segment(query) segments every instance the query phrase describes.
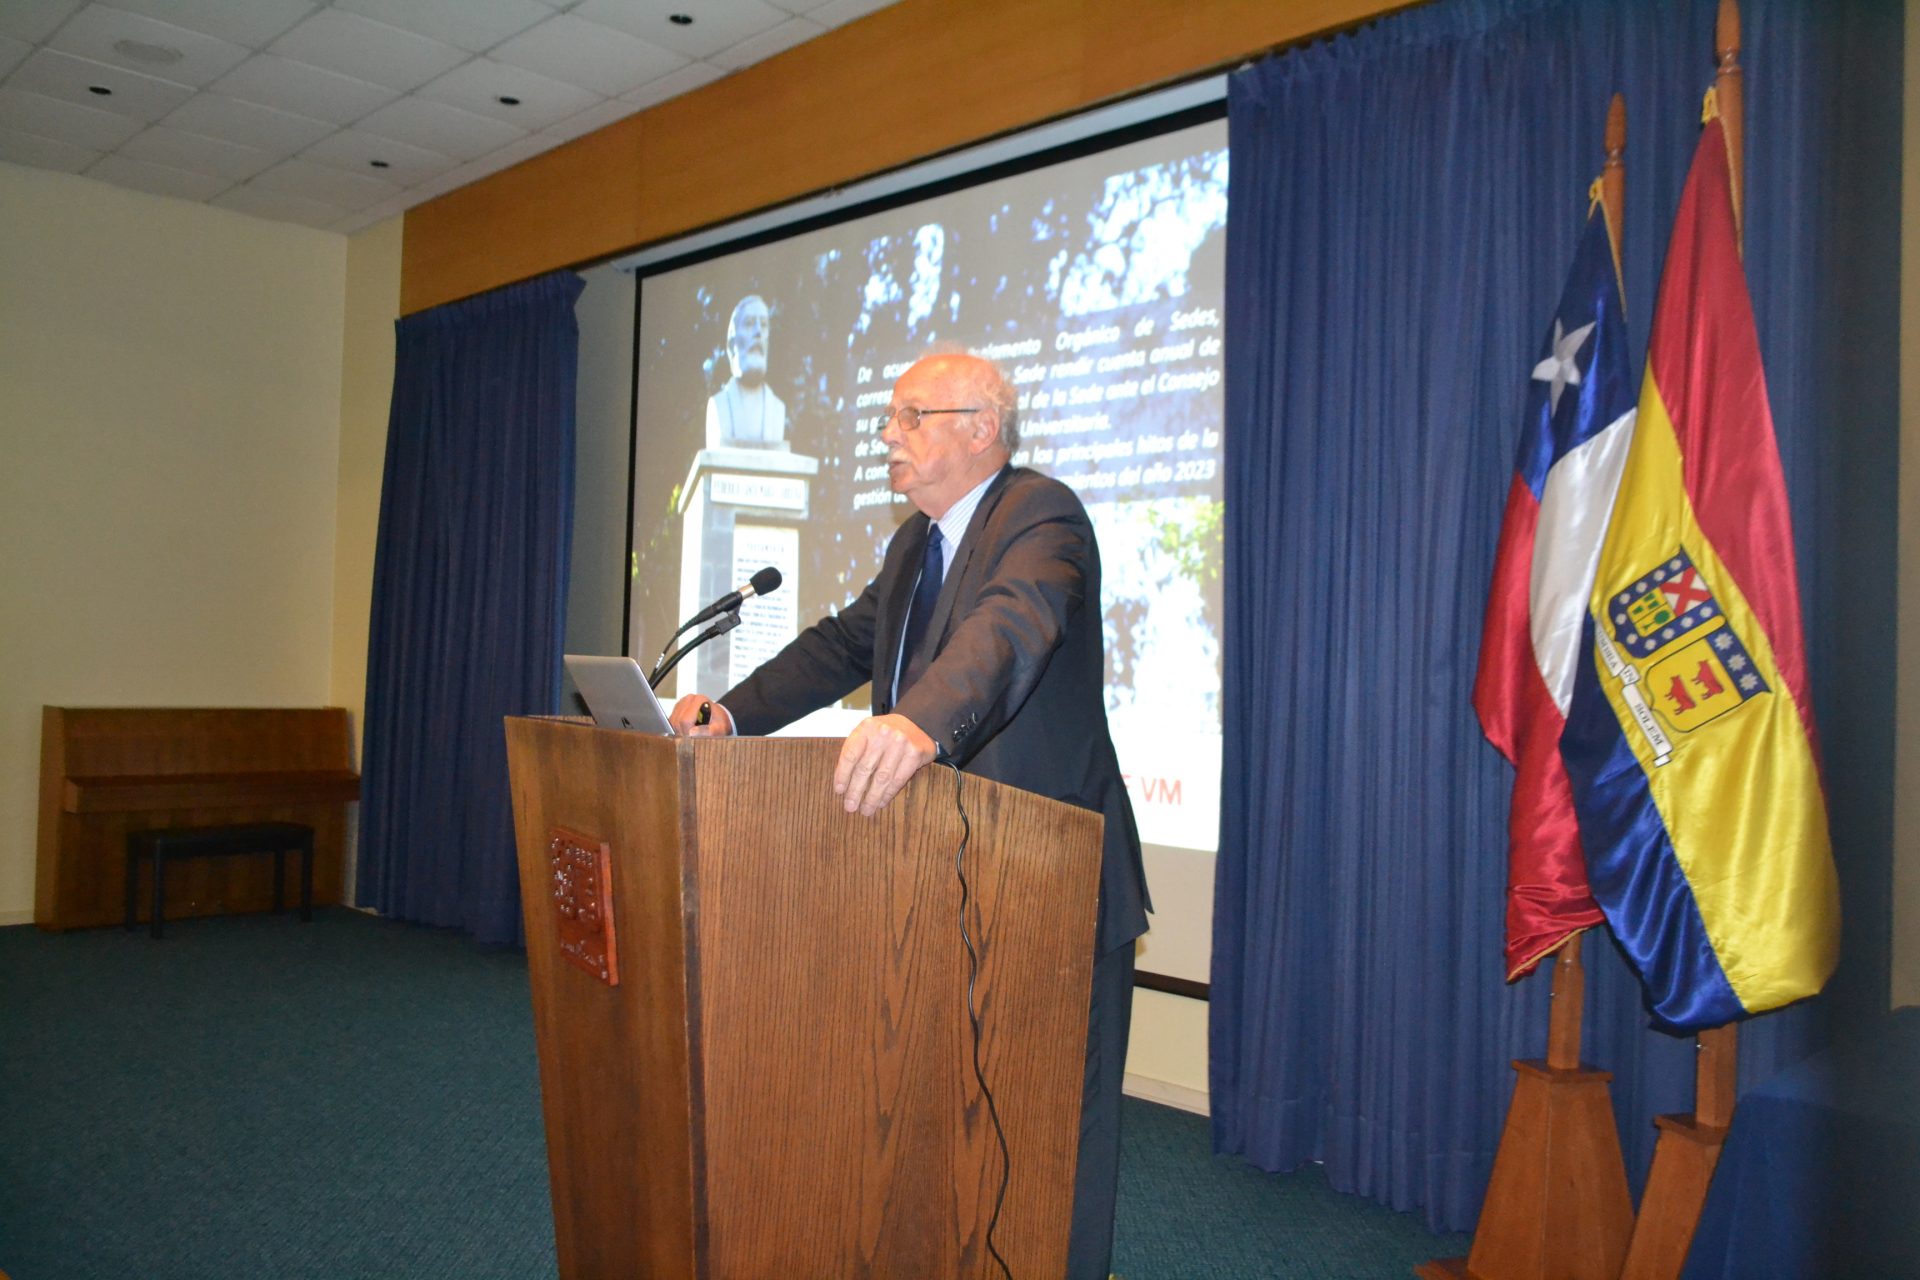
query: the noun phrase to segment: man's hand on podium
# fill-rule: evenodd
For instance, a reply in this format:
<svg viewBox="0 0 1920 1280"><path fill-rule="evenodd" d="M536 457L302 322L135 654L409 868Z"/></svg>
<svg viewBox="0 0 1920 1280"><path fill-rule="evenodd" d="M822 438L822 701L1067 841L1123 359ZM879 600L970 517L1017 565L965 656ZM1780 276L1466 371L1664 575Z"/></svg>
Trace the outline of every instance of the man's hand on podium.
<svg viewBox="0 0 1920 1280"><path fill-rule="evenodd" d="M699 694L690 694L679 699L669 716L669 722L675 733L682 736L733 736L735 730L731 715L723 705L707 696Z"/></svg>
<svg viewBox="0 0 1920 1280"><path fill-rule="evenodd" d="M845 811L871 817L889 803L917 772L936 757L937 745L917 724L900 714L887 714L862 721L845 741L834 776L834 791L843 797Z"/></svg>

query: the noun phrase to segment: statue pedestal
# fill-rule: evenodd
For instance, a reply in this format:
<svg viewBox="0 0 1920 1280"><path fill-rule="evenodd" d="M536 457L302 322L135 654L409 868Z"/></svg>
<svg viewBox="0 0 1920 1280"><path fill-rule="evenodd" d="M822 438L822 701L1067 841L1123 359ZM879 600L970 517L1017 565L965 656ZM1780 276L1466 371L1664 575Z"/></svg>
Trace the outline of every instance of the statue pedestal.
<svg viewBox="0 0 1920 1280"><path fill-rule="evenodd" d="M693 653L675 669L677 696L692 692L723 693L797 636L800 579L800 527L808 518L811 481L820 468L817 459L775 449L729 447L701 450L694 457L680 496L682 526L681 617L687 617L749 579L755 571L771 564L783 574L783 589L764 600L752 600L743 608L741 624L729 634Z"/></svg>

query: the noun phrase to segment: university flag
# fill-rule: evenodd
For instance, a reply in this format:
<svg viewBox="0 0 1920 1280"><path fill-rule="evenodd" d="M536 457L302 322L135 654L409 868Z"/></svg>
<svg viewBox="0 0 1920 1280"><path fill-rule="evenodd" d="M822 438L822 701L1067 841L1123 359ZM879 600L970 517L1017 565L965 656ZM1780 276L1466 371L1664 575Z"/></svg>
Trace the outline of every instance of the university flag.
<svg viewBox="0 0 1920 1280"><path fill-rule="evenodd" d="M1647 357L1635 433L1599 563L1585 625L1588 656L1580 664L1562 750L1573 786L1592 890L1645 985L1655 1017L1676 1031L1696 1031L1789 1003L1820 990L1837 959L1839 909L1807 682L1790 516L1738 243L1726 139L1711 98L1672 234Z"/></svg>
<svg viewBox="0 0 1920 1280"><path fill-rule="evenodd" d="M1582 631L1600 548L1633 432L1636 413L1620 285L1605 217L1595 203L1532 374L1483 628L1474 702L1484 733L1516 768L1510 811L1505 961L1509 981L1524 975L1573 934L1603 919L1589 890L1569 781L1560 754L1560 740L1583 652Z"/></svg>

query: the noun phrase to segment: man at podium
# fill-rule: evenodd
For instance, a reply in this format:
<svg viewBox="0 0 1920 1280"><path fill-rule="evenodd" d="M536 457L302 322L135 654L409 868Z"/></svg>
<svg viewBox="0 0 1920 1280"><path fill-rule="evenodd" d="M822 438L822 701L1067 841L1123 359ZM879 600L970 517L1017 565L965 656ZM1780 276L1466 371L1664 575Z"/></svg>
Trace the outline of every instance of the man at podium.
<svg viewBox="0 0 1920 1280"><path fill-rule="evenodd" d="M1119 1107L1130 1017L1135 939L1145 931L1147 902L1138 835L1106 721L1099 556L1092 526L1076 494L1055 480L1009 463L1019 441L1015 390L996 366L969 354L934 354L917 361L897 382L880 438L886 446L890 486L917 509L890 541L880 573L850 607L813 625L735 688L716 699L697 693L680 699L671 716L677 732L695 734L768 734L871 683L873 715L847 737L832 784L847 810L872 816L937 756L970 772L1104 814L1105 831L1068 1276L1105 1277L1109 1270L1118 1161Z"/></svg>

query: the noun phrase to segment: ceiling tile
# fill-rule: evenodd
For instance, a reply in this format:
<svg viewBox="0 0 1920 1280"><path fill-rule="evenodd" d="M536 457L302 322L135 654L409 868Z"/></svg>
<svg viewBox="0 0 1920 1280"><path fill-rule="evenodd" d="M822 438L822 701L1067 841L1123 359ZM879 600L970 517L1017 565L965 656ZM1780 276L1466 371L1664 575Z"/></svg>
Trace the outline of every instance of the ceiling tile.
<svg viewBox="0 0 1920 1280"><path fill-rule="evenodd" d="M214 90L236 98L338 124L351 123L398 96L395 90L273 54L256 54L210 87Z"/></svg>
<svg viewBox="0 0 1920 1280"><path fill-rule="evenodd" d="M464 61L468 55L452 45L358 15L334 9L322 9L275 41L270 51L292 59L402 91L412 90Z"/></svg>
<svg viewBox="0 0 1920 1280"><path fill-rule="evenodd" d="M8 87L150 122L165 116L192 96L191 88L42 47L34 52L8 77ZM111 91L105 95L92 92L95 87Z"/></svg>
<svg viewBox="0 0 1920 1280"><path fill-rule="evenodd" d="M211 200L211 204L271 220L293 222L325 230L350 211L290 193L260 189L249 183L234 187Z"/></svg>
<svg viewBox="0 0 1920 1280"><path fill-rule="evenodd" d="M685 57L620 31L567 14L557 14L500 45L490 55L494 60L528 70L611 97L631 90L674 69L685 63Z"/></svg>
<svg viewBox="0 0 1920 1280"><path fill-rule="evenodd" d="M271 151L282 157L305 147L334 131L334 125L305 116L203 91L161 123L173 128Z"/></svg>
<svg viewBox="0 0 1920 1280"><path fill-rule="evenodd" d="M528 130L545 128L596 104L597 96L581 88L554 80L527 69L477 57L420 89L420 95ZM503 95L519 99L517 106L504 104L497 100Z"/></svg>
<svg viewBox="0 0 1920 1280"><path fill-rule="evenodd" d="M830 0L770 0L779 8L797 14L808 14L826 4Z"/></svg>
<svg viewBox="0 0 1920 1280"><path fill-rule="evenodd" d="M794 17L774 28L749 38L711 56L708 61L730 70L736 70L771 57L823 34L825 28L804 18Z"/></svg>
<svg viewBox="0 0 1920 1280"><path fill-rule="evenodd" d="M249 56L248 48L205 34L98 4L90 4L73 17L49 42L50 48L179 84L200 87L213 81Z"/></svg>
<svg viewBox="0 0 1920 1280"><path fill-rule="evenodd" d="M537 136L547 139L550 146L556 146L597 130L635 113L641 108L630 102L615 100L602 103L543 131Z"/></svg>
<svg viewBox="0 0 1920 1280"><path fill-rule="evenodd" d="M0 88L0 119L7 128L104 152L112 150L141 129L141 122L134 118L8 87Z"/></svg>
<svg viewBox="0 0 1920 1280"><path fill-rule="evenodd" d="M98 159L101 152L68 142L39 136L0 126L0 160L32 167L79 173Z"/></svg>
<svg viewBox="0 0 1920 1280"><path fill-rule="evenodd" d="M104 157L88 170L86 175L115 185L188 200L203 202L234 184L231 179L164 166L115 154Z"/></svg>
<svg viewBox="0 0 1920 1280"><path fill-rule="evenodd" d="M377 136L391 138L462 161L469 160L525 136L523 129L443 103L409 95L360 120L357 128Z"/></svg>
<svg viewBox="0 0 1920 1280"><path fill-rule="evenodd" d="M346 234L351 234L403 212L417 202L410 190L397 196L348 215L328 228Z"/></svg>
<svg viewBox="0 0 1920 1280"><path fill-rule="evenodd" d="M428 189L437 183L445 183L445 190L454 189L513 166L550 149L547 139L534 135L472 161L428 184Z"/></svg>
<svg viewBox="0 0 1920 1280"><path fill-rule="evenodd" d="M892 5L897 0L827 0L827 2L805 12L808 19L828 27L840 26Z"/></svg>
<svg viewBox="0 0 1920 1280"><path fill-rule="evenodd" d="M293 195L331 205L347 211L363 208L397 194L399 189L395 184L330 166L296 158L270 168L251 180L249 185L259 190Z"/></svg>
<svg viewBox="0 0 1920 1280"><path fill-rule="evenodd" d="M223 177L229 183L249 178L282 158L281 154L181 130L165 125L155 125L138 134L119 148L118 154L160 165Z"/></svg>
<svg viewBox="0 0 1920 1280"><path fill-rule="evenodd" d="M258 50L318 7L310 0L113 0L113 6Z"/></svg>
<svg viewBox="0 0 1920 1280"><path fill-rule="evenodd" d="M552 13L551 9L533 0L336 0L337 7L433 38L469 52L483 52Z"/></svg>
<svg viewBox="0 0 1920 1280"><path fill-rule="evenodd" d="M642 109L681 95L725 76L728 72L710 63L694 62L622 96L621 101Z"/></svg>
<svg viewBox="0 0 1920 1280"><path fill-rule="evenodd" d="M34 45L45 41L81 4L82 0L4 0L0 5L0 34Z"/></svg>
<svg viewBox="0 0 1920 1280"><path fill-rule="evenodd" d="M790 14L761 0L731 0L723 5L685 0L585 0L571 12L582 18L616 28L690 58L703 58L787 21ZM694 17L694 23L684 26L671 23L670 16L678 12Z"/></svg>
<svg viewBox="0 0 1920 1280"><path fill-rule="evenodd" d="M2 76L26 57L33 47L25 42L4 36L0 36L0 76Z"/></svg>
<svg viewBox="0 0 1920 1280"><path fill-rule="evenodd" d="M456 167L459 161L449 156L376 135L357 128L341 130L302 153L300 158L328 165L358 174L366 174L405 188ZM376 159L387 167L379 168L372 165Z"/></svg>

